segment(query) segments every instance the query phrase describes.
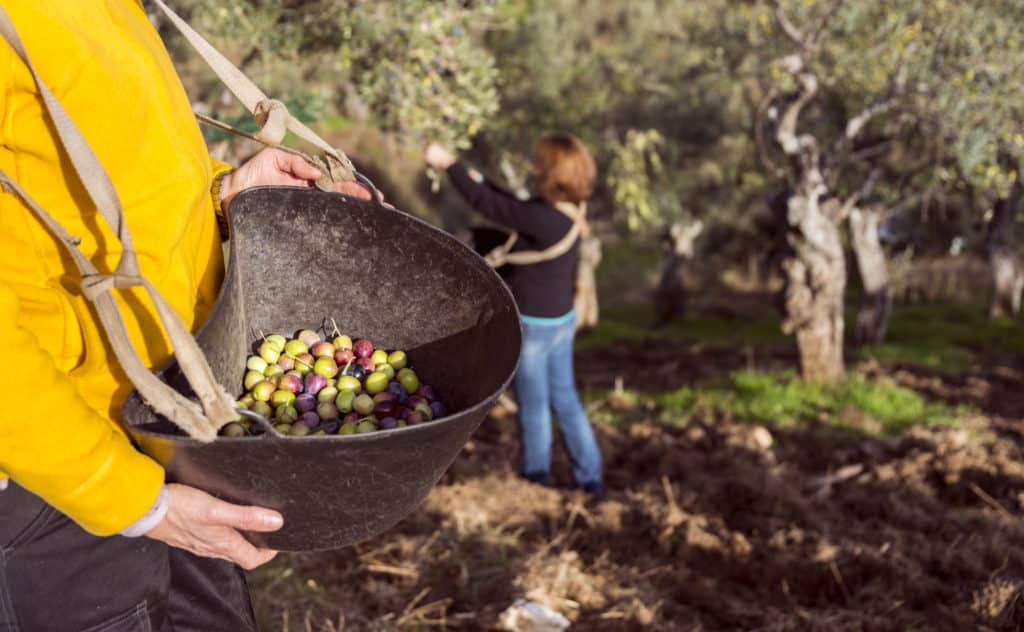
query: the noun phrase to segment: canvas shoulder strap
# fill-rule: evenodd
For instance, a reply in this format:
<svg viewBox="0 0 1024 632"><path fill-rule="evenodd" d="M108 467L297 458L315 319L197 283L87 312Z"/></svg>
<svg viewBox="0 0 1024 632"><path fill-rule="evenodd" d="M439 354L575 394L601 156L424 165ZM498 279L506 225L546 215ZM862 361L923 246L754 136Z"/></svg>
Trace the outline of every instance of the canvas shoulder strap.
<svg viewBox="0 0 1024 632"><path fill-rule="evenodd" d="M108 176L92 150L59 102L37 73L9 16L0 5L0 33L29 70L57 132L59 140L92 201L121 244L123 253L113 274L101 274L79 247L80 240L69 233L55 218L42 208L7 174L0 170L0 187L20 197L28 207L53 233L71 256L82 276L82 292L94 305L101 324L120 364L145 401L163 416L175 423L192 437L205 441L214 440L219 427L238 417L233 400L216 380L198 344L173 309L141 274L120 200ZM113 296L113 289L143 286L152 301L170 340L178 363L201 403L201 407L162 382L143 364L132 344Z"/></svg>
<svg viewBox="0 0 1024 632"><path fill-rule="evenodd" d="M161 0L152 0L156 4L224 84L253 115L260 128L254 136L200 114L195 114L201 121L255 141L299 155L319 169L323 175L315 184L323 191L332 191L333 182L358 181L369 188L378 202L384 201L374 184L356 170L348 156L340 149L332 146L314 131L290 114L283 102L270 98L251 80ZM319 154L309 154L282 145L287 130L321 150Z"/></svg>
<svg viewBox="0 0 1024 632"><path fill-rule="evenodd" d="M493 250L485 256L485 260L493 267L497 268L503 265L530 265L554 259L568 252L574 244L581 236L585 237L589 235L589 225L586 219L586 202L582 202L578 205L567 202L559 202L553 205L559 211L571 219L573 223L566 235L553 245L541 251L526 251L512 252L511 250L518 238L518 233L512 233L507 241Z"/></svg>

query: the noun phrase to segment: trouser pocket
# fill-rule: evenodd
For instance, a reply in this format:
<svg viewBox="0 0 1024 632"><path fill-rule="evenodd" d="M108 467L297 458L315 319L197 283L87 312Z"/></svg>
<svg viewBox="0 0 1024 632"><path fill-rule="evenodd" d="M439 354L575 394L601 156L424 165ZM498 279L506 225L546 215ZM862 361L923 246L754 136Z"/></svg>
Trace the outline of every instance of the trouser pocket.
<svg viewBox="0 0 1024 632"><path fill-rule="evenodd" d="M0 547L0 632L17 632L18 628L7 582L6 574L6 559L7 549Z"/></svg>
<svg viewBox="0 0 1024 632"><path fill-rule="evenodd" d="M59 517L58 512L33 495L16 485L10 485L0 492L0 632L17 632L19 628L12 595L12 582L16 577L11 577L9 570L10 563L17 547L23 543L30 541L39 533L44 532L52 521Z"/></svg>
<svg viewBox="0 0 1024 632"><path fill-rule="evenodd" d="M151 620L163 622L170 574L165 545L149 538L99 537L89 534L61 513L15 483L0 494L0 546L2 550L0 577L0 632L72 632L91 631L132 632L152 630Z"/></svg>
<svg viewBox="0 0 1024 632"><path fill-rule="evenodd" d="M8 490L0 492L0 632L137 632L164 632L171 629L181 632L255 632L257 627L243 570L224 560L201 558L149 538L99 537L88 534L68 518L13 482Z"/></svg>
<svg viewBox="0 0 1024 632"><path fill-rule="evenodd" d="M144 601L124 612L117 615L105 622L92 626L82 631L84 632L152 632L152 628L150 624L150 618Z"/></svg>

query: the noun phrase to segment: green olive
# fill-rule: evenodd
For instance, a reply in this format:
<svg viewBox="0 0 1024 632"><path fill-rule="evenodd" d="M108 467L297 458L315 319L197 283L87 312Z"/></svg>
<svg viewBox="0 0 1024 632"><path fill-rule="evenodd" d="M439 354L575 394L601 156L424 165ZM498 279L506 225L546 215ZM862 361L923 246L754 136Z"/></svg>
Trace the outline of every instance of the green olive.
<svg viewBox="0 0 1024 632"><path fill-rule="evenodd" d="M226 424L221 431L222 436L231 437L241 437L247 434L245 427L241 424L236 422Z"/></svg>

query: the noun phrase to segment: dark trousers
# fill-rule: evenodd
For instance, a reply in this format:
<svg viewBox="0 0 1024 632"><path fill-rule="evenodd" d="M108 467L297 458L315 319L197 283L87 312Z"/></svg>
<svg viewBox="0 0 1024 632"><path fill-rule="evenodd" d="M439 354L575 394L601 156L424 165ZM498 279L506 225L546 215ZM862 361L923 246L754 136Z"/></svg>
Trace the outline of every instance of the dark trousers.
<svg viewBox="0 0 1024 632"><path fill-rule="evenodd" d="M245 577L241 568L226 561L201 558L149 538L93 537L36 496L13 483L0 494L0 632L126 632L241 631L258 630Z"/></svg>

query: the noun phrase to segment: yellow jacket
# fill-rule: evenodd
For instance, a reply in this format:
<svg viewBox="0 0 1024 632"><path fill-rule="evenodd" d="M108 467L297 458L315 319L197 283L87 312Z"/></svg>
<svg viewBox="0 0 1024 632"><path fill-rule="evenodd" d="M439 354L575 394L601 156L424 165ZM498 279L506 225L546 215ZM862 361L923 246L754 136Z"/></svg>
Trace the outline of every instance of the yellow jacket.
<svg viewBox="0 0 1024 632"><path fill-rule="evenodd" d="M216 299L223 272L211 183L224 167L211 161L183 88L164 47L137 0L16 0L3 2L38 72L75 122L109 174L121 198L143 272L194 331L205 320ZM97 535L115 534L146 513L157 497L165 475L160 465L135 450L117 423L119 407L132 388L105 342L99 324L79 290L78 270L40 221L13 195L0 194L0 384L5 395L0 406L0 470ZM81 248L102 273L114 270L121 248L68 165L28 70L5 41L0 38L0 167L82 242ZM161 367L170 357L169 345L143 289L119 292L118 301L133 342L148 366Z"/></svg>

